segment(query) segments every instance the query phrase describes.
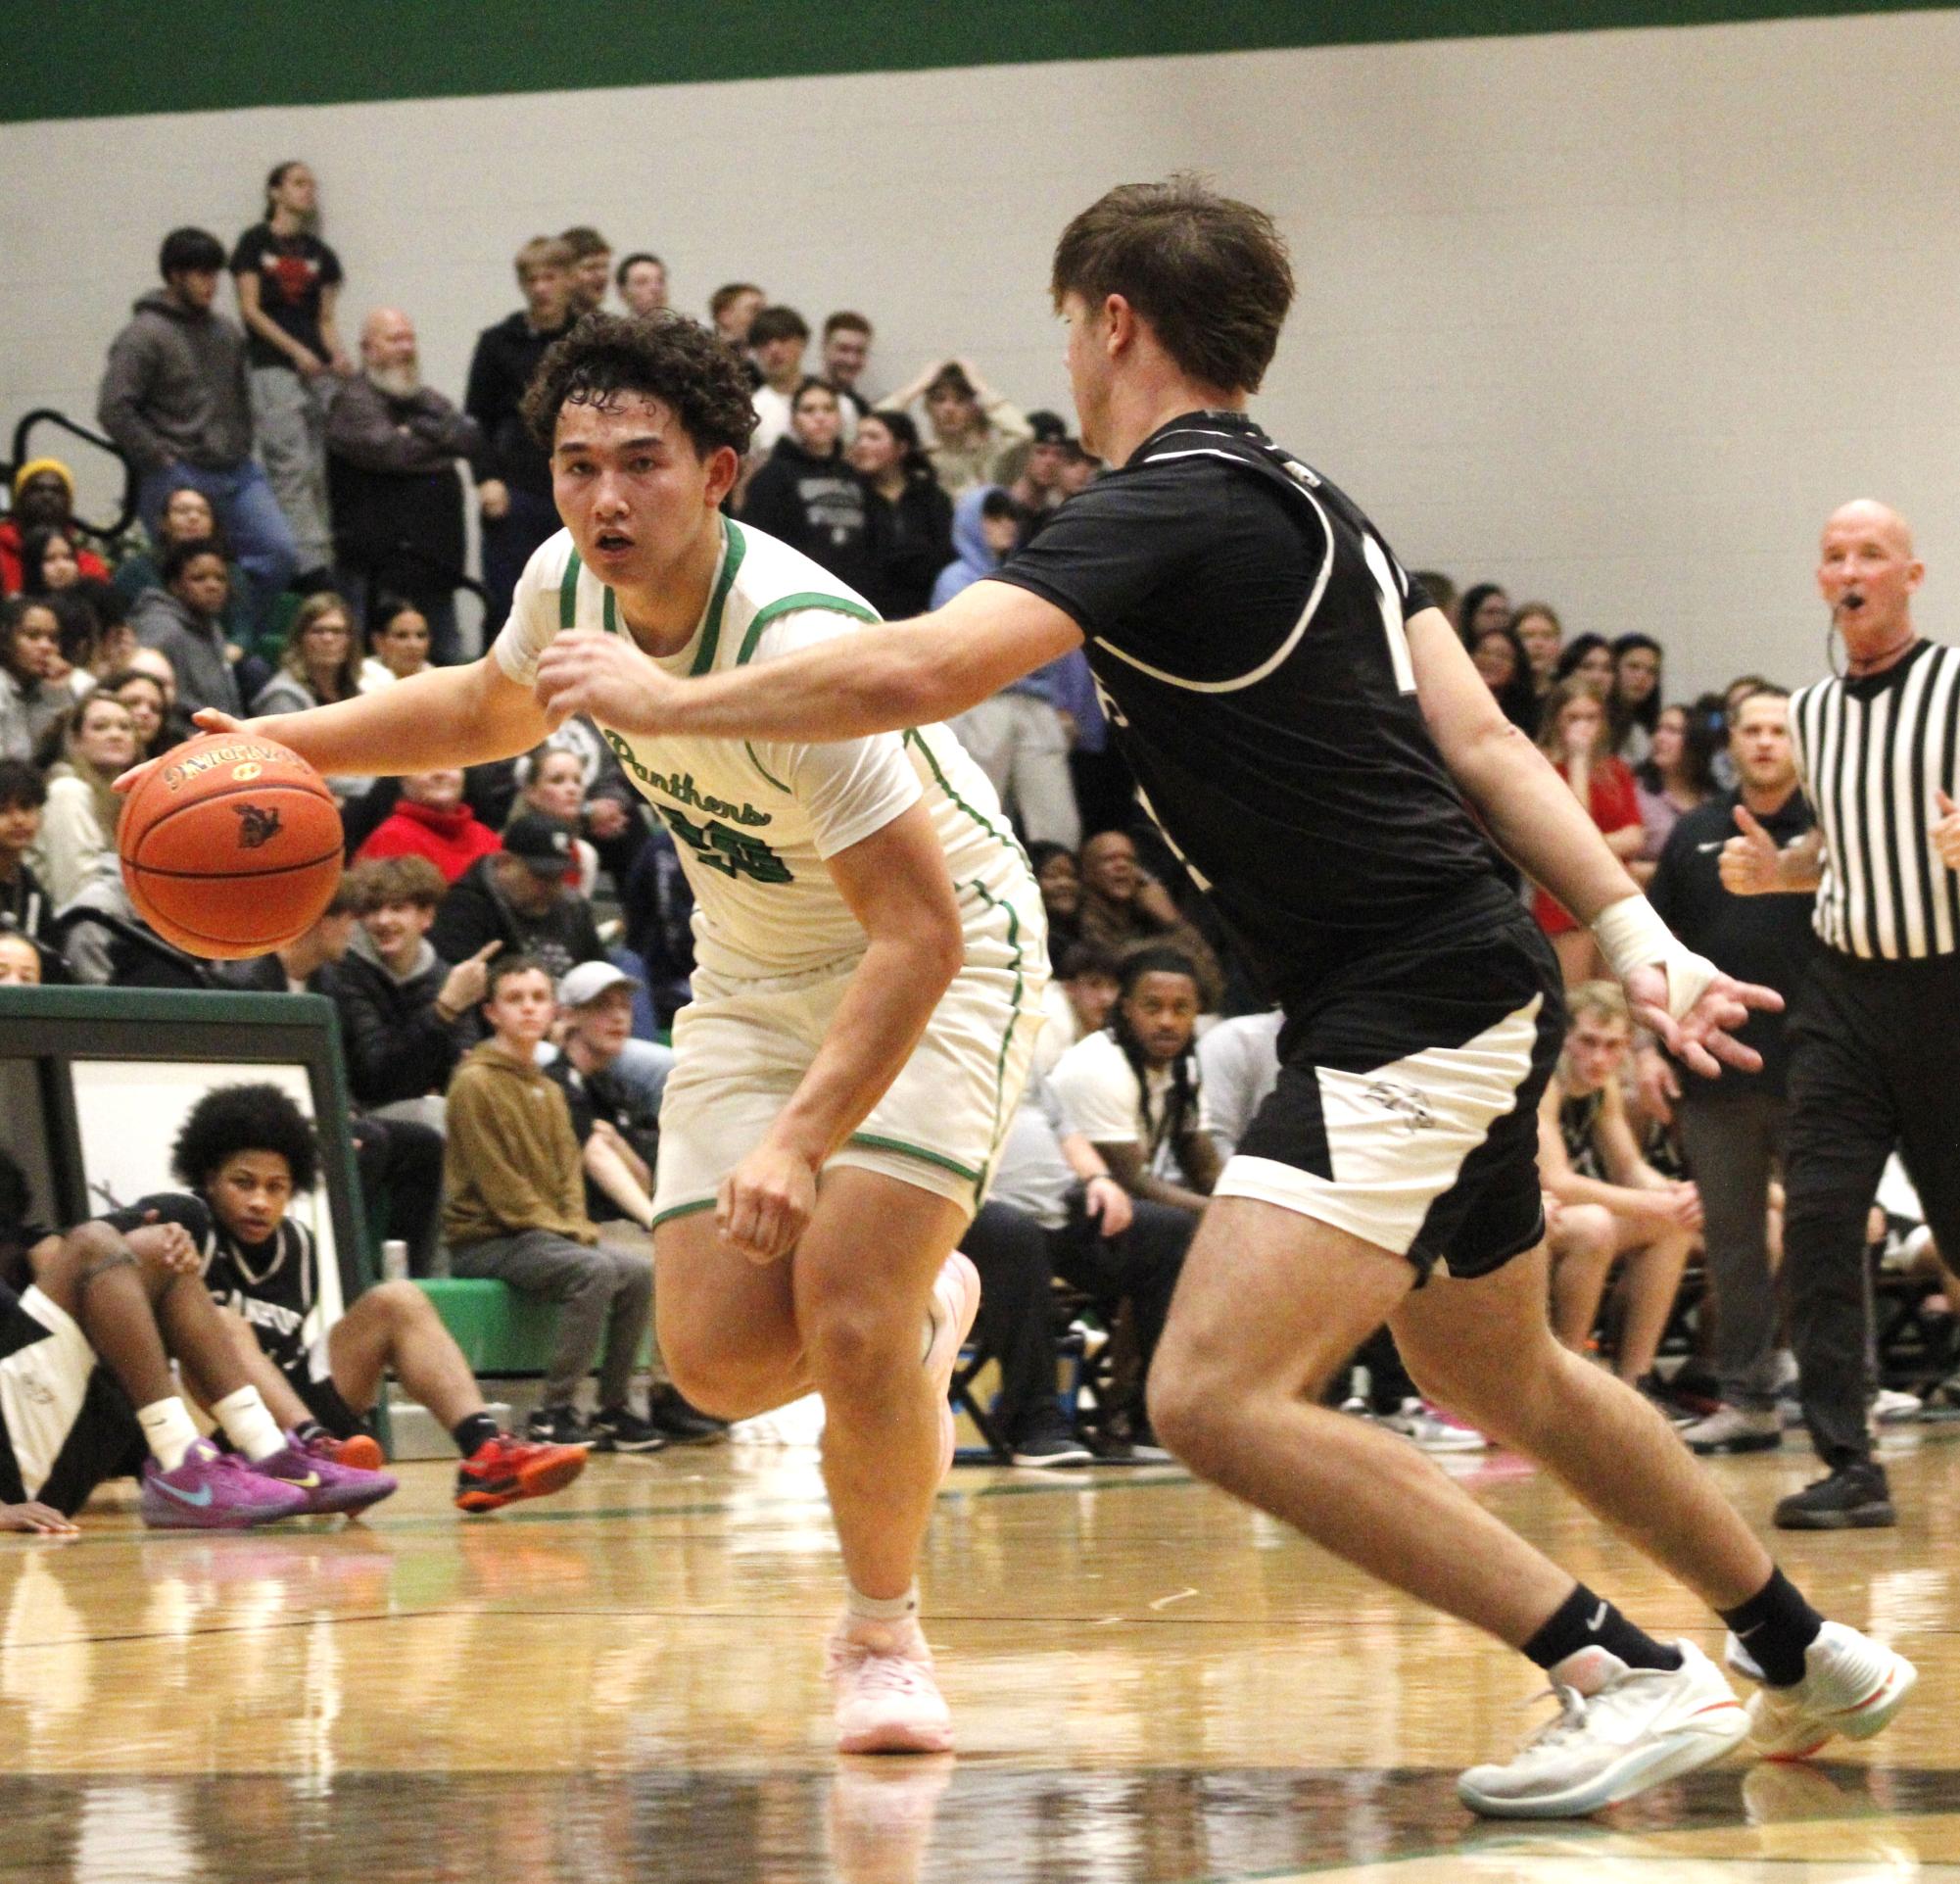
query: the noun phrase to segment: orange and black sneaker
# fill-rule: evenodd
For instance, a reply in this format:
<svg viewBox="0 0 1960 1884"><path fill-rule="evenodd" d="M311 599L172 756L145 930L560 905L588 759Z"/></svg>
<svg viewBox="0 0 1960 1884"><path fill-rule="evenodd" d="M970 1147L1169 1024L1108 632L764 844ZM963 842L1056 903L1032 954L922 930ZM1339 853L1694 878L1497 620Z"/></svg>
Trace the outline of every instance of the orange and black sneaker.
<svg viewBox="0 0 1960 1884"><path fill-rule="evenodd" d="M463 1461L458 1470L455 1506L466 1513L488 1513L517 1500L547 1496L568 1486L584 1471L588 1456L587 1447L536 1443L502 1432Z"/></svg>

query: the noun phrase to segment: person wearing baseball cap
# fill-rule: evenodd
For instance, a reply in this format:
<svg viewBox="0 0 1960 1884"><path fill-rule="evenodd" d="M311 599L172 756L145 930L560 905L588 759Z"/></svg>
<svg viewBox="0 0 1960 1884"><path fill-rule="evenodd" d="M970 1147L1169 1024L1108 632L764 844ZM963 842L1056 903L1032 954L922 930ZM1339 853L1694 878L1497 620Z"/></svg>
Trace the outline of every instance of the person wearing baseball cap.
<svg viewBox="0 0 1960 1884"><path fill-rule="evenodd" d="M581 963L604 964L606 955L588 901L565 881L574 861L573 834L563 823L539 813L525 812L513 819L502 834L502 849L480 858L456 881L440 906L429 939L437 953L450 962L467 960L491 941L501 941L506 949L537 957L556 982Z"/></svg>

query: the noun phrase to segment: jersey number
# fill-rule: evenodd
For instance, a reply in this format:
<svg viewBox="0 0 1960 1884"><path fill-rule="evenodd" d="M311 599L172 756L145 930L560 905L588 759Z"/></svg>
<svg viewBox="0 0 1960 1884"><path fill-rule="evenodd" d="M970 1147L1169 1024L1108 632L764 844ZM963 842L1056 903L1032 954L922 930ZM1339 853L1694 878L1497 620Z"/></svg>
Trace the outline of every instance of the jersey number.
<svg viewBox="0 0 1960 1884"><path fill-rule="evenodd" d="M734 879L745 875L760 883L782 884L793 881L791 872L766 844L716 819L697 825L678 808L663 804L656 807L678 840L688 845L697 861Z"/></svg>
<svg viewBox="0 0 1960 1884"><path fill-rule="evenodd" d="M1415 694L1416 684L1401 603L1400 587L1386 554L1372 535L1362 532L1362 556L1374 580L1394 675L1400 694Z"/></svg>

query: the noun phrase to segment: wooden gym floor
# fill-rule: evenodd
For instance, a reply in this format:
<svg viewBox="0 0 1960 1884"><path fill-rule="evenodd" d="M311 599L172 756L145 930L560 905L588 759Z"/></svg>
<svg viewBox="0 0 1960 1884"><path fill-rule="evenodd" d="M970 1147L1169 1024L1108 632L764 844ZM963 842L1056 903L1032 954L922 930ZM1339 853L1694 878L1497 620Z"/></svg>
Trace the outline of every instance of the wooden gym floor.
<svg viewBox="0 0 1960 1884"><path fill-rule="evenodd" d="M0 1870L10 1884L208 1884L285 1879L630 1884L896 1884L957 1879L981 1884L1219 1884L1251 1879L1528 1880L1572 1884L1960 1878L1960 1649L1955 1639L1960 1427L1887 1440L1902 1522L1896 1531L1783 1539L1783 1562L1826 1609L1898 1641L1923 1670L1915 1702L1883 1738L1815 1766L1722 1765L1584 1824L1480 1825L1453 1797L1458 1767L1508 1749L1545 1714L1528 1665L1385 1592L1170 1467L1063 1475L962 1468L941 1496L926 1572L929 1624L962 1741L958 1761L841 1761L832 1754L818 1645L837 1600L837 1559L811 1453L720 1448L598 1461L567 1495L469 1522L449 1508L447 1468L406 1466L403 1491L359 1526L333 1521L232 1536L144 1533L125 1486L101 1494L71 1544L0 1538ZM1519 1461L1494 1455L1449 1464L1501 1513L1653 1628L1719 1646L1714 1618L1596 1528ZM1716 1469L1752 1521L1815 1471L1802 1444Z"/></svg>

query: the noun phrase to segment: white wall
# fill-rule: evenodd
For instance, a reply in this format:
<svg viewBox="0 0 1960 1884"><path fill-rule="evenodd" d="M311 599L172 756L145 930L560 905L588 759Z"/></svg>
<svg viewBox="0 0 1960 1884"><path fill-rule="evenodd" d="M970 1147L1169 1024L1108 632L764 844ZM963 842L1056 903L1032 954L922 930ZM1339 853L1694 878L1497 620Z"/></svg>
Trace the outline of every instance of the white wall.
<svg viewBox="0 0 1960 1884"><path fill-rule="evenodd" d="M1808 582L1817 526L1836 501L1869 491L1907 510L1933 566L1922 618L1935 634L1951 630L1960 576L1960 322L1959 15L1943 12L1813 22L0 126L0 424L41 401L90 413L103 348L151 273L164 228L201 220L228 241L255 216L263 170L291 155L316 167L353 314L387 299L417 316L432 380L458 394L475 330L515 305L507 256L527 235L583 220L668 258L679 303L697 312L719 280L751 276L815 318L838 304L862 307L880 326L873 381L893 385L938 349L965 352L1022 403L1062 405L1066 390L1043 289L1052 241L1067 217L1110 184L1194 165L1281 217L1303 288L1260 411L1274 433L1355 493L1409 559L1554 601L1572 629L1655 631L1672 651L1671 695L1757 665L1795 681L1818 671L1823 620Z"/></svg>

